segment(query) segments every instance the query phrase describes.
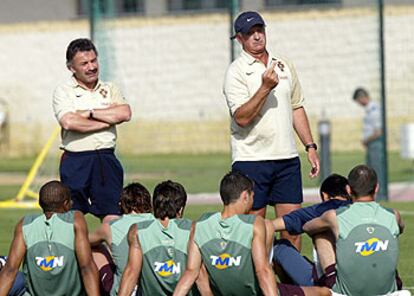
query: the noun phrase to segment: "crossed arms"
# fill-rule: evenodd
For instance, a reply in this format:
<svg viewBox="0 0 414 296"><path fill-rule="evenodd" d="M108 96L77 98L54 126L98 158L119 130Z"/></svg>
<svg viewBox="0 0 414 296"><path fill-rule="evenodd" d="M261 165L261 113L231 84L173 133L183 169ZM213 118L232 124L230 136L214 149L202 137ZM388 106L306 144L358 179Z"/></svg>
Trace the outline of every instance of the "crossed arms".
<svg viewBox="0 0 414 296"><path fill-rule="evenodd" d="M129 121L131 117L131 110L128 104L115 104L103 109L85 110L81 110L74 112L69 112L63 115L59 122L63 129L84 133L98 131L123 122ZM92 118L90 118L90 114L94 114Z"/></svg>

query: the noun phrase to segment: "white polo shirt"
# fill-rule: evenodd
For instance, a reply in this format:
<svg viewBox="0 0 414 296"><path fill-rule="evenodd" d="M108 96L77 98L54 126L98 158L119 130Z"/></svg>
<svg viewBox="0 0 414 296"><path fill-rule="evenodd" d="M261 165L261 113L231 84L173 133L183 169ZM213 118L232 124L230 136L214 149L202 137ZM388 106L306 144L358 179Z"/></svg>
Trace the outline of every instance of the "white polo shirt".
<svg viewBox="0 0 414 296"><path fill-rule="evenodd" d="M285 59L274 55L269 52L269 66L272 61L276 62L275 70L279 77L279 84L271 91L258 115L250 125L242 127L237 124L234 118L235 111L250 99L258 90L262 82L262 75L267 66L244 51L229 67L226 74L224 84L224 93L231 116L231 136L232 162L241 161L275 160L292 158L298 155L294 134L292 110L303 106L304 99L294 66Z"/></svg>
<svg viewBox="0 0 414 296"><path fill-rule="evenodd" d="M368 104L365 107L365 115L363 121L363 140L366 140L374 134L376 130L381 130L382 125L381 118L381 108L379 104L377 102L370 100Z"/></svg>
<svg viewBox="0 0 414 296"><path fill-rule="evenodd" d="M58 121L68 112L75 112L78 110L84 110L105 108L114 103L119 104L127 104L119 89L113 83L105 82L99 80L95 88L91 91L86 89L79 85L73 75L70 80L56 88L53 95L53 107L55 116ZM117 134L115 124L107 128L99 131L83 133L62 129L62 141L61 148L73 152L88 151L115 147Z"/></svg>

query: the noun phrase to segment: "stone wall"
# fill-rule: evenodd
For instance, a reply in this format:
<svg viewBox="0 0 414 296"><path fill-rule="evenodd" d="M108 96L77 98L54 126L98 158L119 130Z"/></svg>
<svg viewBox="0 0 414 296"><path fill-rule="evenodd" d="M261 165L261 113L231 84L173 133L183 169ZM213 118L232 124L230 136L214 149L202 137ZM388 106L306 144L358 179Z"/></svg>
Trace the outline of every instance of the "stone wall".
<svg viewBox="0 0 414 296"><path fill-rule="evenodd" d="M213 152L229 150L228 113L222 93L222 80L230 59L229 20L227 15L216 14L212 15L181 16L157 18L133 18L119 19L107 25L108 30L98 40L111 40L107 43L100 42L100 60L104 73L108 73L122 88L133 109L133 120L119 127L119 150L126 153ZM267 22L268 48L292 60L296 66L306 98L306 107L316 139L316 128L318 120L324 117L332 121L332 149L337 150L351 150L360 149L361 125L363 110L351 100L353 90L360 86L367 87L374 99L378 99L380 92L380 70L378 40L378 18L375 10L369 8L299 12L265 13L264 17ZM10 154L32 154L39 150L52 131L56 123L51 109L51 98L55 86L69 77L69 72L65 66L65 52L67 44L74 38L89 36L89 27L86 21L34 23L0 26L0 62L3 66L0 76L0 97L8 103L10 119ZM385 34L386 47L387 117L389 128L389 148L399 150L399 130L401 125L414 120L413 98L414 58L412 51L414 44L414 6L389 6L386 11Z"/></svg>

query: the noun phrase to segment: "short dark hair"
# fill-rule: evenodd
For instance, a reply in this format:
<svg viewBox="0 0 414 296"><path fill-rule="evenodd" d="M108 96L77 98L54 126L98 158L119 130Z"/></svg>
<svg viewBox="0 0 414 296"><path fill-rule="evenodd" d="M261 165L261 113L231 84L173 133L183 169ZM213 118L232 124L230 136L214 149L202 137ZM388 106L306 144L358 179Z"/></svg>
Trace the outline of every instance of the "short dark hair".
<svg viewBox="0 0 414 296"><path fill-rule="evenodd" d="M55 212L59 210L63 207L64 202L71 199L71 194L70 189L59 181L54 180L48 182L41 187L39 193L39 204L41 208L42 208L44 212Z"/></svg>
<svg viewBox="0 0 414 296"><path fill-rule="evenodd" d="M86 38L80 38L72 41L70 43L67 48L66 53L66 62L67 66L69 66L77 52L81 52L93 50L97 56L99 54L98 53L95 46L91 40Z"/></svg>
<svg viewBox="0 0 414 296"><path fill-rule="evenodd" d="M187 200L187 194L184 188L180 183L169 180L160 183L155 187L153 195L153 202L154 216L159 219L171 218L176 218L180 210L185 208Z"/></svg>
<svg viewBox="0 0 414 296"><path fill-rule="evenodd" d="M329 198L333 198L337 196L340 196L349 199L351 198L346 188L347 185L349 185L348 181L344 176L337 174L332 174L326 178L322 183L320 189L320 194L321 198L323 193L327 194Z"/></svg>
<svg viewBox="0 0 414 296"><path fill-rule="evenodd" d="M238 171L231 171L225 175L222 179L220 183L220 195L224 205L228 205L238 200L242 192L246 190L250 192L253 191L254 183L250 178Z"/></svg>
<svg viewBox="0 0 414 296"><path fill-rule="evenodd" d="M363 196L374 196L376 187L378 182L377 175L374 169L366 165L358 165L351 170L348 176L348 180L353 196L357 198Z"/></svg>
<svg viewBox="0 0 414 296"><path fill-rule="evenodd" d="M353 96L353 100L357 100L362 97L369 97L369 94L367 90L363 88L357 88L354 92Z"/></svg>
<svg viewBox="0 0 414 296"><path fill-rule="evenodd" d="M120 201L121 210L125 214L131 213L133 210L137 213L148 213L152 211L151 198L149 191L141 184L137 182L135 182L126 186L122 191Z"/></svg>

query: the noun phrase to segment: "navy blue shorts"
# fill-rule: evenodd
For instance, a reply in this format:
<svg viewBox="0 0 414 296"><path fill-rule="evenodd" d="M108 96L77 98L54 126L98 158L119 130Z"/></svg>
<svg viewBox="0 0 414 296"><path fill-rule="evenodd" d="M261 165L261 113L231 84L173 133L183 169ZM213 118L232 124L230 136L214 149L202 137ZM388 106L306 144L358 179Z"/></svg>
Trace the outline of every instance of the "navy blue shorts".
<svg viewBox="0 0 414 296"><path fill-rule="evenodd" d="M65 151L62 156L60 166L60 176L62 183L66 185L70 188L73 205L72 209L81 211L84 213L90 213L98 217L103 217L107 215L118 215L121 213L119 203L123 185L123 170L121 164L115 156L113 149L102 149L102 150L78 152L73 152Z"/></svg>
<svg viewBox="0 0 414 296"><path fill-rule="evenodd" d="M284 204L299 204L303 202L303 197L301 175L301 166L299 156L291 159L281 160L255 161L237 161L233 163L232 170L241 172L250 178L255 182L254 191L254 197L253 210L257 210L267 206L267 205Z"/></svg>

